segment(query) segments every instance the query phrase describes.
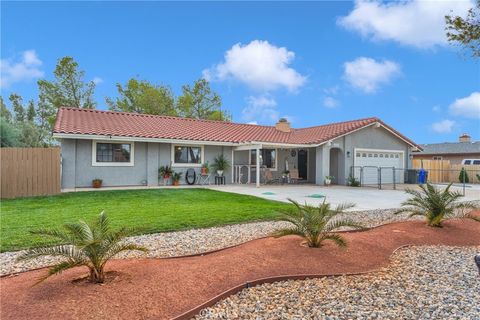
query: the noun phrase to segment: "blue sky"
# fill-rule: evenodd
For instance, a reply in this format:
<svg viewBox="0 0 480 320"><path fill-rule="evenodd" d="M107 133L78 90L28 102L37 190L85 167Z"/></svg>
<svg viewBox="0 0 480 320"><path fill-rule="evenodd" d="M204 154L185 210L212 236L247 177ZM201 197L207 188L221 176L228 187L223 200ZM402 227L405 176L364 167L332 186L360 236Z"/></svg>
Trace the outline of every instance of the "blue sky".
<svg viewBox="0 0 480 320"><path fill-rule="evenodd" d="M27 99L37 98L36 80L43 78L51 79L57 59L67 55L74 57L86 73L86 79L98 81L95 94L99 109L105 109L105 97L116 96L115 84L135 77L170 86L178 95L182 84L191 83L202 76L208 78L223 100L223 107L233 114L234 121L272 124L280 117L289 117L294 127L311 126L330 122L377 116L419 143L455 141L460 133L469 132L476 141L480 138L480 73L478 61L462 55L445 42L442 16L451 9L462 14L472 4L467 1L390 3L372 2L332 2L229 3L95 2L2 2L1 19L1 91L4 99L13 91Z"/></svg>

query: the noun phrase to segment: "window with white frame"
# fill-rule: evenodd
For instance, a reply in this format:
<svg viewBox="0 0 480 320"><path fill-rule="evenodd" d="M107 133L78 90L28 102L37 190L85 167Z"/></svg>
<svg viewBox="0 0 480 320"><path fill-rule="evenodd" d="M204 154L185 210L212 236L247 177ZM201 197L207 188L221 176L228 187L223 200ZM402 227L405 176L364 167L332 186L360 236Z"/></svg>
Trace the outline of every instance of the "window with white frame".
<svg viewBox="0 0 480 320"><path fill-rule="evenodd" d="M133 157L133 153L134 149L133 142L111 142L93 141L92 146L92 166L133 166L134 161Z"/></svg>
<svg viewBox="0 0 480 320"><path fill-rule="evenodd" d="M203 148L200 146L185 146L177 145L173 147L173 164L182 164L193 165L202 163L202 154Z"/></svg>
<svg viewBox="0 0 480 320"><path fill-rule="evenodd" d="M260 165L265 167L271 169L275 170L277 168L277 164L276 149L260 149ZM256 165L256 150L251 150L250 153L250 164L252 165Z"/></svg>

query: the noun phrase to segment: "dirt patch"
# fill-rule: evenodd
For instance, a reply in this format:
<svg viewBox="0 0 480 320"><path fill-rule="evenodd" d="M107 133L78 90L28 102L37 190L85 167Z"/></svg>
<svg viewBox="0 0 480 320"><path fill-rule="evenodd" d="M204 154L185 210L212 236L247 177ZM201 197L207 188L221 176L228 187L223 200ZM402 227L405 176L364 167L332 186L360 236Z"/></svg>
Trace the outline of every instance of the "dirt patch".
<svg viewBox="0 0 480 320"><path fill-rule="evenodd" d="M38 270L0 279L1 319L8 319L168 319L181 314L236 286L241 286L257 279L290 275L324 275L357 273L375 270L387 264L391 254L396 248L406 245L480 245L480 223L468 220L445 222L444 228L432 228L419 221L389 224L363 232L344 233L350 247L343 251L328 241L322 248L315 249L299 246L302 240L295 236L259 239L236 247L201 256L172 259L117 260L109 263L107 269L114 272L109 274L109 281L104 285L93 285L84 281L72 283L72 279L81 278L87 271L83 268L72 269L39 285L31 287L47 270Z"/></svg>

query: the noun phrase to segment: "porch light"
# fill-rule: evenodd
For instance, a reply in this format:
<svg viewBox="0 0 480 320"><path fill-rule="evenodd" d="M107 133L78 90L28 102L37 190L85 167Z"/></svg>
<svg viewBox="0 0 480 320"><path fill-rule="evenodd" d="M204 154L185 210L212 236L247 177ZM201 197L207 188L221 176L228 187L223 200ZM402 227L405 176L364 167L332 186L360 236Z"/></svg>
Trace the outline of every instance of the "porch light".
<svg viewBox="0 0 480 320"><path fill-rule="evenodd" d="M350 158L351 153L352 152L348 151L346 153L347 158Z"/></svg>
<svg viewBox="0 0 480 320"><path fill-rule="evenodd" d="M409 155L409 159L412 160L413 158L413 154L410 153Z"/></svg>

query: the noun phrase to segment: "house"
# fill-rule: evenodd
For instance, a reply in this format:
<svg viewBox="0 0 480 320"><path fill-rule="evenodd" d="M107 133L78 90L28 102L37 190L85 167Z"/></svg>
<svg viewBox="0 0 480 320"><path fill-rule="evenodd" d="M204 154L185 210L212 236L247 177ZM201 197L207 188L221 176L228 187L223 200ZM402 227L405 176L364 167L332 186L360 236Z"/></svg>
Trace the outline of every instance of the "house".
<svg viewBox="0 0 480 320"><path fill-rule="evenodd" d="M480 141L471 141L471 137L465 133L460 136L458 142L450 142L430 144L425 144L421 145L423 150L413 153L413 159L430 160L449 160L451 164L461 164L464 159L480 159ZM465 163L469 165L473 163Z"/></svg>
<svg viewBox="0 0 480 320"><path fill-rule="evenodd" d="M273 177L279 177L287 169L296 171L301 179L308 183L323 184L326 176L334 176L333 184L345 184L350 174L357 176L362 172L361 168L375 168L369 172L363 171L363 183L378 181L378 167L410 168L411 151L420 147L378 118L368 118L298 129L292 128L286 120L282 119L274 126L267 126L151 115L71 108L59 108L52 136L60 140L62 153L62 189L69 189L90 186L93 178L102 178L105 186L159 185L158 170L160 166L171 165L175 171L185 171L191 167L199 172L202 164L206 162L212 163L216 155L223 154L233 165L225 174L227 183L254 183L258 186L265 178L265 172L269 171ZM404 175L399 175L396 181L401 182Z"/></svg>

